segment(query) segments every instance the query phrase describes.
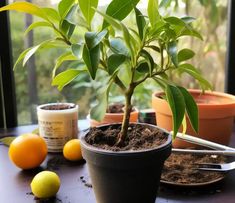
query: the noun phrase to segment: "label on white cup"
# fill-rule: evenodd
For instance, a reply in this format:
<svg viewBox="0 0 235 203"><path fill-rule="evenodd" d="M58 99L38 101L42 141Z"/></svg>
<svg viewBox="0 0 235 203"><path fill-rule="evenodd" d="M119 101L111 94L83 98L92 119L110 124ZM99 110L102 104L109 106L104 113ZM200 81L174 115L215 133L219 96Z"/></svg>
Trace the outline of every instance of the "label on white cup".
<svg viewBox="0 0 235 203"><path fill-rule="evenodd" d="M72 108L60 110L52 110L44 109L45 106L55 105L59 103L53 104L42 105L38 107L37 108L38 121L39 129L39 133L45 140L47 144L48 150L48 152L62 152L64 144L69 140L77 138L78 130L78 107L77 105ZM69 105L73 104L67 103L65 104Z"/></svg>

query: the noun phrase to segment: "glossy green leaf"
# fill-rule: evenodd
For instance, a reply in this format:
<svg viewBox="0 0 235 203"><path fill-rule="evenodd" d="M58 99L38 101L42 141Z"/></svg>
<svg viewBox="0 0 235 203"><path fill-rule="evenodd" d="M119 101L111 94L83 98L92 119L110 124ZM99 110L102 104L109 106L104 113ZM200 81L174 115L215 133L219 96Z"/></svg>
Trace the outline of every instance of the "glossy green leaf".
<svg viewBox="0 0 235 203"><path fill-rule="evenodd" d="M53 69L52 73L52 77L54 78L56 73L56 70L60 67L63 62L68 61L72 61L77 60L77 56L76 58L71 52L67 52L61 55L61 56L57 58L55 66Z"/></svg>
<svg viewBox="0 0 235 203"><path fill-rule="evenodd" d="M190 29L192 30L186 29L184 30L177 36L178 38L184 36L190 36L198 38L201 40L203 40L203 38L200 33L199 34L196 30Z"/></svg>
<svg viewBox="0 0 235 203"><path fill-rule="evenodd" d="M117 54L126 55L124 56L130 57L130 52L126 46L122 39L118 38L114 38L110 40L110 47L113 52Z"/></svg>
<svg viewBox="0 0 235 203"><path fill-rule="evenodd" d="M26 63L33 54L39 49L41 45L39 43L39 45L32 47L26 54L23 60L23 65L24 67Z"/></svg>
<svg viewBox="0 0 235 203"><path fill-rule="evenodd" d="M89 25L90 25L93 17L95 13L94 7L95 8L97 8L98 4L98 0L78 0L80 8L88 24Z"/></svg>
<svg viewBox="0 0 235 203"><path fill-rule="evenodd" d="M175 41L171 41L170 43L169 41L167 52L168 50L168 53L170 56L172 63L176 66L174 67L178 67L178 62L177 47L177 43Z"/></svg>
<svg viewBox="0 0 235 203"><path fill-rule="evenodd" d="M159 5L159 9L160 8L166 7L165 8L169 6L172 1L173 0L162 0Z"/></svg>
<svg viewBox="0 0 235 203"><path fill-rule="evenodd" d="M47 16L50 21L55 23L59 23L59 22L61 19L59 14L58 11L52 8L41 8L44 12L44 14L45 12Z"/></svg>
<svg viewBox="0 0 235 203"><path fill-rule="evenodd" d="M148 6L147 10L149 19L152 27L154 27L156 23L157 23L160 18L159 10L157 9L159 9L158 6L158 0L149 0L148 2Z"/></svg>
<svg viewBox="0 0 235 203"><path fill-rule="evenodd" d="M28 25L28 27L25 31L24 35L25 34L29 34L27 33L29 32L35 28L42 27L49 27L53 29L53 27L51 23L44 21L40 21L32 23L29 27Z"/></svg>
<svg viewBox="0 0 235 203"><path fill-rule="evenodd" d="M110 55L107 61L108 69L109 74L111 75L118 69L120 65L124 63L126 59L126 56L125 55L117 54L113 54L111 55Z"/></svg>
<svg viewBox="0 0 235 203"><path fill-rule="evenodd" d="M184 17L182 17L181 20L188 24L194 22L196 19L194 17L186 16Z"/></svg>
<svg viewBox="0 0 235 203"><path fill-rule="evenodd" d="M155 51L159 53L160 53L160 48L156 46L152 45L149 45L145 47L150 48Z"/></svg>
<svg viewBox="0 0 235 203"><path fill-rule="evenodd" d="M71 23L66 20L63 20L60 25L60 28L64 35L66 35L69 40L72 35L75 29L75 25Z"/></svg>
<svg viewBox="0 0 235 203"><path fill-rule="evenodd" d="M139 73L149 73L149 68L150 70L149 63L144 60L140 62L139 62L136 69Z"/></svg>
<svg viewBox="0 0 235 203"><path fill-rule="evenodd" d="M198 110L196 102L195 102L193 97L186 89L182 87L178 87L178 88L181 92L184 98L187 114L192 127L196 133L197 132L198 132L199 127L198 118Z"/></svg>
<svg viewBox="0 0 235 203"><path fill-rule="evenodd" d="M202 88L204 90L208 88L212 90L213 89L211 84L199 73L197 69L190 64L183 64L178 67L177 71L184 72L190 75L198 81Z"/></svg>
<svg viewBox="0 0 235 203"><path fill-rule="evenodd" d="M63 88L65 86L75 79L79 75L84 72L86 71L84 70L80 70L70 69L68 70L67 70L59 74L54 78L52 82L52 86L59 86L57 87L60 92Z"/></svg>
<svg viewBox="0 0 235 203"><path fill-rule="evenodd" d="M106 14L114 18L114 19L123 20L132 10L137 4L140 1L138 0L112 0L110 4L108 6L106 10ZM104 21L103 25L103 29L107 27L109 22Z"/></svg>
<svg viewBox="0 0 235 203"><path fill-rule="evenodd" d="M48 20L46 13L44 13L44 11L39 7L31 3L27 2L15 2L13 3L0 8L0 12L2 11L13 10L21 12L23 12L33 15L37 16L46 20Z"/></svg>
<svg viewBox="0 0 235 203"><path fill-rule="evenodd" d="M186 25L185 22L181 19L173 16L169 16L171 17L164 18L164 20L172 25L182 26L182 27Z"/></svg>
<svg viewBox="0 0 235 203"><path fill-rule="evenodd" d="M180 90L175 86L171 85L167 85L165 92L168 103L172 112L173 120L173 138L175 138L178 131L182 123L185 112L185 103L184 98Z"/></svg>
<svg viewBox="0 0 235 203"><path fill-rule="evenodd" d="M108 32L106 29L98 33L94 32L86 32L85 35L85 40L87 45L89 49L91 49L98 45L104 38Z"/></svg>
<svg viewBox="0 0 235 203"><path fill-rule="evenodd" d="M195 53L196 52L191 51L193 50L187 49L186 48L181 50L178 52L178 60L179 64L180 62L188 60L194 57Z"/></svg>
<svg viewBox="0 0 235 203"><path fill-rule="evenodd" d="M82 57L82 51L83 45L79 44L72 44L71 48L73 55L77 57L77 59L81 59Z"/></svg>
<svg viewBox="0 0 235 203"><path fill-rule="evenodd" d="M100 50L99 43L97 46L90 50L89 49L86 44L85 44L83 48L83 56L82 56L85 63L88 69L90 75L93 80L95 79L97 70L98 68L100 57Z"/></svg>
<svg viewBox="0 0 235 203"><path fill-rule="evenodd" d="M12 142L16 137L10 136L12 137L5 137L0 139L0 143L2 143L7 146L11 146L10 145Z"/></svg>
<svg viewBox="0 0 235 203"><path fill-rule="evenodd" d="M15 63L13 69L15 69L19 62L23 60L23 59L27 53L31 48L29 48L25 50L20 54Z"/></svg>
<svg viewBox="0 0 235 203"><path fill-rule="evenodd" d="M135 7L135 14L137 26L138 28L139 36L141 40L143 39L143 35L144 29L146 25L146 23L145 19L143 15L140 11L140 10Z"/></svg>
<svg viewBox="0 0 235 203"><path fill-rule="evenodd" d="M142 50L140 53L140 55L146 59L148 64L149 69L149 73L151 77L154 67L154 61L152 57L149 53L150 52L145 51L147 50Z"/></svg>
<svg viewBox="0 0 235 203"><path fill-rule="evenodd" d="M59 4L58 5L58 10L60 15L62 19L64 19L70 10L73 5L75 1L76 0L61 0Z"/></svg>

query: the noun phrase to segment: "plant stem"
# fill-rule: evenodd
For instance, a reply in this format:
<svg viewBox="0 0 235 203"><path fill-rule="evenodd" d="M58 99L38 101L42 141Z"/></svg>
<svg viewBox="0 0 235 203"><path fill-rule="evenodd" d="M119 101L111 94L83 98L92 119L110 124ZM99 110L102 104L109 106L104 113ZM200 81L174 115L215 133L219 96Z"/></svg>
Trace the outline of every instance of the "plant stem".
<svg viewBox="0 0 235 203"><path fill-rule="evenodd" d="M128 128L129 127L130 115L132 111L132 107L131 100L134 90L134 87L131 83L130 86L128 90L125 95L125 104L124 117L122 123L122 127L120 132L118 138L116 145L119 146L121 146L127 136Z"/></svg>

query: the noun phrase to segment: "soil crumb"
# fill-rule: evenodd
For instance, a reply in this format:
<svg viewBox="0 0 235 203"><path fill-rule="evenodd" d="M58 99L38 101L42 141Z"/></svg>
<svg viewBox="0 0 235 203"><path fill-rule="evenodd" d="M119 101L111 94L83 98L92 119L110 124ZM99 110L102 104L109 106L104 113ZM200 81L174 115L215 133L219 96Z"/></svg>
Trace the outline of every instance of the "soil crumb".
<svg viewBox="0 0 235 203"><path fill-rule="evenodd" d="M196 164L203 163L224 163L226 159L225 158L224 156L210 155L204 155L182 154L178 154L172 153L169 158L165 161L164 166L162 173L161 179L168 182L179 184L189 184L204 183L212 181L224 177L224 174L219 172L204 171L196 170L200 166Z"/></svg>
<svg viewBox="0 0 235 203"><path fill-rule="evenodd" d="M130 124L129 128L128 129L128 134L122 145L123 146L117 146L115 145L117 140L118 134L120 133L121 127L120 125L115 125L109 126L106 130L102 130L98 128L91 128L90 132L87 134L85 138L86 142L96 147L103 149L114 151L125 151L129 150L129 151L153 148L161 145L166 142L167 138L167 134L164 132L156 128L154 128L150 126L140 125Z"/></svg>

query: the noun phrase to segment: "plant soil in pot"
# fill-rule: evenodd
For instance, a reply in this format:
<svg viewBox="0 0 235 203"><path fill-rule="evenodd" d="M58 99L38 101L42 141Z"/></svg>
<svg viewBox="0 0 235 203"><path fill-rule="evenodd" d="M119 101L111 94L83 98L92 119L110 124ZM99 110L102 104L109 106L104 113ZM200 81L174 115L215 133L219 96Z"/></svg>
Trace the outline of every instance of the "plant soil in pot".
<svg viewBox="0 0 235 203"><path fill-rule="evenodd" d="M142 125L138 124L130 124L128 135L122 147L115 146L116 137L120 130L121 124L114 124L112 125L107 125L94 128L85 136L81 138L82 150L83 156L87 162L94 190L96 197L97 203L128 203L132 202L139 203L154 203L156 198L158 188L162 169L164 162L171 153L171 136L166 132L160 129L155 126L146 124Z"/></svg>
<svg viewBox="0 0 235 203"><path fill-rule="evenodd" d="M72 103L50 103L48 104L44 104L37 107L37 112L39 129L39 133L45 140L47 144L48 150L50 152L62 152L64 144L69 140L75 138L77 138L78 132L78 105L76 105Z"/></svg>
<svg viewBox="0 0 235 203"><path fill-rule="evenodd" d="M103 121L97 121L93 119L90 118L90 115L87 116L87 117L90 122L91 127L99 126L101 125L115 123L121 123L123 119L124 111L124 104L116 103L115 104L109 105L107 109L103 119L101 120ZM138 121L138 111L136 108L132 108L132 111L130 115L130 122L135 123Z"/></svg>
<svg viewBox="0 0 235 203"><path fill-rule="evenodd" d="M228 94L217 92L211 92L207 91L203 94L201 90L192 90L188 90L195 100L196 101L199 113L199 131L198 136L192 129L189 121L187 119L187 129L186 133L188 134L197 136L201 138L222 144L227 145L229 144L230 139L233 127L235 112L235 96ZM163 92L153 93L152 100L152 107L155 109L157 118L157 125L162 128L172 131L172 114L170 109L165 99L162 98ZM176 139L175 140L172 146L182 148L194 147L196 146L190 143Z"/></svg>

